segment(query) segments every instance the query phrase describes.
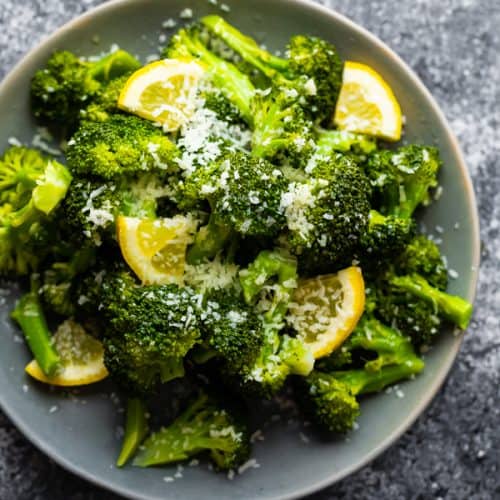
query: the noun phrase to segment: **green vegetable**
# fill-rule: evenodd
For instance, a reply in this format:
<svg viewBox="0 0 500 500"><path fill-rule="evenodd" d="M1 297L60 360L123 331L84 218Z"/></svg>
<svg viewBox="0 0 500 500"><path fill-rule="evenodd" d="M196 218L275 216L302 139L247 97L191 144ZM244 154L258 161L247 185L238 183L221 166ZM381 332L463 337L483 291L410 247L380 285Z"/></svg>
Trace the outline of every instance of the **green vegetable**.
<svg viewBox="0 0 500 500"><path fill-rule="evenodd" d="M263 49L251 38L243 34L220 17L212 15L202 18L201 22L215 35L220 38L244 60L252 67L260 71L278 86L296 93L304 99L304 106L311 114L314 119L321 121L331 118L342 82L343 63L339 57L334 46L324 40L314 37L299 35L292 37L287 50L288 58L284 59L273 55Z"/></svg>
<svg viewBox="0 0 500 500"><path fill-rule="evenodd" d="M13 147L8 149L0 160L0 274L5 275L9 274L24 275L32 270L36 270L54 242L53 234L55 230L51 220L52 214L66 194L72 178L67 169L56 161L43 156L37 151L21 147Z"/></svg>
<svg viewBox="0 0 500 500"><path fill-rule="evenodd" d="M36 290L23 295L12 312L12 317L20 326L24 334L32 353L43 372L49 377L55 375L60 366L60 359L52 343L51 335L46 322L45 316L39 301Z"/></svg>
<svg viewBox="0 0 500 500"><path fill-rule="evenodd" d="M148 429L146 409L142 401L135 398L130 398L127 402L127 408L125 432L123 439L122 448L119 456L117 460L117 466L122 467L133 457L142 442L148 433Z"/></svg>
<svg viewBox="0 0 500 500"><path fill-rule="evenodd" d="M140 63L128 53L122 50L118 50L96 61L86 61L67 51L55 52L49 59L45 68L37 71L32 81L31 88L32 109L36 118L46 125L54 126L70 132L79 123L81 110L87 107L89 103L96 99L107 82L140 68Z"/></svg>
<svg viewBox="0 0 500 500"><path fill-rule="evenodd" d="M85 176L92 175L108 180L122 176L155 170L171 173L177 170L175 160L178 154L176 146L156 127L152 123L130 115L114 115L102 123L84 121L68 144L67 154L68 166L73 175Z"/></svg>
<svg viewBox="0 0 500 500"><path fill-rule="evenodd" d="M365 169L374 189L374 207L382 213L402 217L411 217L418 206L429 204L431 200L430 191L438 186L437 174L441 166L441 162L437 148L417 145L402 146L395 151L383 150L375 152L366 162Z"/></svg>
<svg viewBox="0 0 500 500"><path fill-rule="evenodd" d="M211 459L220 470L228 470L236 468L248 459L250 447L249 434L246 426L239 417L231 413L225 408L220 407L219 402L205 393L201 393L173 423L153 434L145 441L134 461L134 465L144 467L167 464L186 460L207 451Z"/></svg>
<svg viewBox="0 0 500 500"><path fill-rule="evenodd" d="M352 428L359 413L358 395L381 391L387 386L416 375L423 369L424 363L414 352L411 342L397 331L384 325L374 318L365 316L343 347L345 368L341 369L341 363L336 362L337 367L327 371L313 371L308 377L297 381L297 394L304 410L321 427L331 432L344 433ZM369 359L362 362L362 368L350 367L358 351L368 354L360 359Z"/></svg>

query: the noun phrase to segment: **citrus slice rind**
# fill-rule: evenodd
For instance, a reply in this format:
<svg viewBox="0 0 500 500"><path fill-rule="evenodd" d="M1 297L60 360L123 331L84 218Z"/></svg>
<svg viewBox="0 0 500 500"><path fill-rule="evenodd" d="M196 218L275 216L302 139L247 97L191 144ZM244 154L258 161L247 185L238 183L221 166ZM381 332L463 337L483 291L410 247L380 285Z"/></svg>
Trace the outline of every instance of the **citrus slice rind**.
<svg viewBox="0 0 500 500"><path fill-rule="evenodd" d="M379 73L369 66L357 62L347 61L344 68L343 80L333 120L335 126L342 130L370 135L391 141L397 141L401 138L402 124L402 115L400 106L392 90Z"/></svg>
<svg viewBox="0 0 500 500"><path fill-rule="evenodd" d="M166 132L171 132L177 130L190 119L195 109L196 96L198 89L198 84L205 71L199 63L193 60L171 59L165 59L147 65L134 73L125 84L118 101L118 107L135 115L162 125Z"/></svg>
<svg viewBox="0 0 500 500"><path fill-rule="evenodd" d="M301 281L294 293L293 300L289 309L288 322L297 332L299 337L303 339L310 348L315 359L327 356L341 345L354 329L364 310L365 296L364 281L359 267L352 266L335 274L325 275Z"/></svg>
<svg viewBox="0 0 500 500"><path fill-rule="evenodd" d="M152 220L121 216L117 220L117 228L118 240L124 259L143 284L169 284L173 283L182 285L185 265L185 258L187 247L193 240L193 236L197 226L196 221L190 217L179 215L171 218Z"/></svg>
<svg viewBox="0 0 500 500"><path fill-rule="evenodd" d="M86 333L80 325L68 319L60 325L53 338L54 345L61 359L61 366L55 376L47 377L38 364L36 360L32 360L25 368L26 373L40 382L57 386L78 386L87 385L101 381L109 375L104 363L104 352L102 344L96 339Z"/></svg>

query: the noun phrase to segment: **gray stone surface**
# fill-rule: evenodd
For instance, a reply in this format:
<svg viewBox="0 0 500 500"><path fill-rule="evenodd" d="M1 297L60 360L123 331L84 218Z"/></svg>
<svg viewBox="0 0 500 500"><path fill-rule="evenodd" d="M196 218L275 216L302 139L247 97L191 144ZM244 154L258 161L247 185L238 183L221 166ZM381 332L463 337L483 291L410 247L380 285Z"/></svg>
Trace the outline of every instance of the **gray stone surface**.
<svg viewBox="0 0 500 500"><path fill-rule="evenodd" d="M372 31L399 53L420 76L442 106L464 150L474 182L481 217L482 263L475 317L457 361L447 382L431 406L396 444L371 464L350 477L315 496L316 500L351 499L471 499L483 500L500 499L500 173L500 2L495 0L331 0L326 3ZM40 499L50 500L110 499L115 497L88 484L59 468L27 442L4 416L0 413L0 500ZM0 77L4 76L17 61L44 36L71 18L102 2L98 0L0 0Z"/></svg>

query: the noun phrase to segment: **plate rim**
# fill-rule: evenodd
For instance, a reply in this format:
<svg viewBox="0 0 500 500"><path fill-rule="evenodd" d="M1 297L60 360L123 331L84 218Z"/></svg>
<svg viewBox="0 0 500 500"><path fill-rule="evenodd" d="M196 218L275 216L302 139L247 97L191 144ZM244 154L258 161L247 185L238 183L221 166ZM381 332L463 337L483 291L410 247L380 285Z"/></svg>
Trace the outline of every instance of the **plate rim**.
<svg viewBox="0 0 500 500"><path fill-rule="evenodd" d="M471 178L459 143L448 121L436 100L411 67L390 47L367 29L332 8L315 3L311 0L283 0L288 3L314 10L333 21L343 24L355 33L365 38L378 49L402 71L422 93L436 114L437 120L451 146L455 156L465 193L471 207L471 223L470 227L473 241L472 256L472 270L466 298L474 304L480 268L480 234L478 208ZM268 497L271 500L293 500L315 493L349 476L369 463L391 446L397 442L404 432L408 430L434 399L448 376L462 344L464 332L456 337L452 347L441 361L440 368L425 394L417 403L413 411L396 426L389 436L382 441L360 460L340 472L334 471L323 479L305 486L290 494ZM0 397L0 408L18 430L38 449L63 468L97 486L131 499L152 500L156 497L144 495L138 496L117 484L111 484L80 467L61 455L59 451L53 448L49 442L39 438L36 432L18 418L16 412L10 409ZM0 96L9 85L16 80L23 69L44 48L95 16L128 5L140 3L142 0L109 0L70 20L42 39L24 55L8 72L0 83Z"/></svg>

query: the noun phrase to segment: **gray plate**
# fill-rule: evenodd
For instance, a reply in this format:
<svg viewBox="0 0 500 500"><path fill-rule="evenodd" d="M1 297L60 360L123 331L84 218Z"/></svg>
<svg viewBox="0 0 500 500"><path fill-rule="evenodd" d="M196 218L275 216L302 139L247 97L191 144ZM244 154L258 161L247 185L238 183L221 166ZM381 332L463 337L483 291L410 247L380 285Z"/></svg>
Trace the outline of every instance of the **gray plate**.
<svg viewBox="0 0 500 500"><path fill-rule="evenodd" d="M375 457L396 440L412 423L435 395L447 374L460 346L461 338L446 331L426 358L426 371L414 381L400 385L405 398L386 393L364 400L358 429L346 440L324 441L296 423L276 421L265 429L265 440L255 445L254 456L260 465L229 481L225 476L211 472L204 466L184 469L183 478L168 483L162 478L174 475L176 468L149 469L127 468L120 470L112 466L121 445L115 431L122 422L116 401L108 396L109 387L105 384L82 390L75 396L46 388L29 381L22 368L31 357L7 316L17 293L15 286L6 286L0 295L3 340L0 352L0 406L32 442L60 464L87 479L128 497L148 499L170 498L239 499L257 498L294 498L313 492L342 478ZM450 266L459 273L459 279L451 281L450 290L473 301L479 258L478 218L471 183L458 146L441 112L423 85L401 60L377 39L345 18L326 9L300 0L233 0L228 19L263 40L273 49L283 47L290 35L298 33L315 34L335 42L343 57L370 64L383 74L395 92L407 119L406 140L438 144L444 161L442 174L443 196L422 216L427 228L443 227L443 248ZM29 113L28 90L30 77L54 49L74 50L84 55L94 54L116 43L144 58L156 52L162 20L177 16L186 5L186 0L123 0L109 3L68 24L30 53L5 80L0 88L0 149L5 147L10 136L29 142L34 132L34 125ZM194 0L189 3L197 16L220 11L205 0ZM97 35L101 45L95 45Z"/></svg>

